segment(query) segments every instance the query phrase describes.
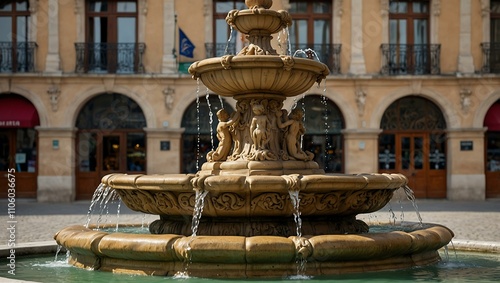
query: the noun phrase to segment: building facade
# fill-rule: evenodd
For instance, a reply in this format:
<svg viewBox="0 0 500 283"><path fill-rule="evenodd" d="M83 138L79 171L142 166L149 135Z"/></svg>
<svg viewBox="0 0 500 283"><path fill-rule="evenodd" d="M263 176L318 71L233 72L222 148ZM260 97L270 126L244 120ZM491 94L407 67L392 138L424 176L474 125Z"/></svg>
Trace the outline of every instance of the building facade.
<svg viewBox="0 0 500 283"><path fill-rule="evenodd" d="M226 24L225 17L231 9L245 9L244 1L194 0L15 0L0 3L0 197L7 197L8 171L15 171L16 196L56 202L90 198L104 175L114 172L149 174L195 173L204 161L204 154L216 145L214 112L223 107L231 111L235 110L235 100L217 96L188 74L187 67L194 61L236 53L245 45L245 38ZM312 57L327 64L331 73L323 83L299 97L285 101L285 108L302 107L305 111L306 134L302 146L315 154L315 159L326 171L351 174L370 172L400 172L406 175L417 197L479 200L500 197L500 0L275 0L271 9L289 11L293 20L293 26L274 36L273 45L279 54Z"/></svg>

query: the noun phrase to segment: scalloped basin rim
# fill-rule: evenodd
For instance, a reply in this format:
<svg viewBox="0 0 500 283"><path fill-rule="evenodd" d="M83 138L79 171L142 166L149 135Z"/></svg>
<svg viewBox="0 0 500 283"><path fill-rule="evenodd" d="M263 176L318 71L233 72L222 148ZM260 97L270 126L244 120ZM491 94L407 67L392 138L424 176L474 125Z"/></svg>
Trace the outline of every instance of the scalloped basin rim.
<svg viewBox="0 0 500 283"><path fill-rule="evenodd" d="M204 189L209 190L211 186L216 186L218 183L224 186L226 191L241 191L241 187L251 190L253 186L260 184L266 184L270 192L275 191L286 192L288 177L296 178L300 184L299 189L306 191L311 189L346 190L356 190L397 189L407 184L407 178L401 174L367 174L349 175L343 174L319 175L307 175L291 174L293 175L271 176L221 175L205 176L201 177L205 185ZM192 182L196 178L200 178L193 174L138 175L117 174L107 174L102 179L102 183L107 186L117 189L131 190L132 189L140 189L158 191L170 190L175 191L181 191L185 190L190 191L194 189Z"/></svg>
<svg viewBox="0 0 500 283"><path fill-rule="evenodd" d="M249 68L253 69L258 68L283 68L283 60L281 56L261 55L254 55L236 56L228 55L223 57L214 57L195 62L189 67L189 71L192 75L201 74L207 71L225 69L221 62L224 57L231 57L230 64L231 68ZM321 62L310 59L287 56L293 59L293 69L303 70L322 75L328 75L329 71L327 66Z"/></svg>
<svg viewBox="0 0 500 283"><path fill-rule="evenodd" d="M225 264L242 264L256 267L263 264L291 264L288 268L294 269L297 252L297 237L259 236L250 237L236 236L198 236L194 238L172 234L164 235L109 233L94 230L80 226L71 226L63 229L54 236L56 242L71 251L71 263L77 266L80 259L84 261L89 258L101 259L101 265L97 267L105 270L112 267L115 261L134 260L134 266L123 265L121 271L154 268L150 274L161 274L169 268L169 272L185 268L182 264L165 264L157 265L152 262L172 263L184 261L186 256L186 242L190 243L192 264L200 264L224 272ZM367 260L380 270L393 269L395 265L387 264L388 258L397 260L409 256L412 260L402 263L406 267L436 263L440 258L436 251L450 242L454 235L452 231L442 225L424 224L424 227L408 232L397 231L384 233L371 233L359 235L327 235L302 237L300 243L309 250L306 263L316 266L317 262L328 264L355 265ZM275 271L267 276L279 276ZM354 271L347 269L342 269L344 273ZM239 277L246 272L240 269ZM319 270L307 269L314 273ZM189 271L195 272L195 268Z"/></svg>

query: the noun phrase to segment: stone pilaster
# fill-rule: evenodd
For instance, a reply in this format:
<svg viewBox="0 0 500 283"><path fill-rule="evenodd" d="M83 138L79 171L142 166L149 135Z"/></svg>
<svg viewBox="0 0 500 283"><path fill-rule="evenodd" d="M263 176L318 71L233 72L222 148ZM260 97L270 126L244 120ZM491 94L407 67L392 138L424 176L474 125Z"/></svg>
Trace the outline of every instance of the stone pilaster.
<svg viewBox="0 0 500 283"><path fill-rule="evenodd" d="M351 60L349 69L349 73L357 75L365 74L366 70L365 61L363 51L363 22L362 18L363 8L363 0L352 0L351 5Z"/></svg>
<svg viewBox="0 0 500 283"><path fill-rule="evenodd" d="M344 152L346 153L344 157L345 173L350 174L373 172L378 172L378 138L382 130L380 129L346 129L342 131L344 138Z"/></svg>
<svg viewBox="0 0 500 283"><path fill-rule="evenodd" d="M451 200L485 200L485 183L484 160L484 138L485 128L463 128L461 129L449 129L447 135L448 139L447 146L447 155L448 159L447 172L447 198Z"/></svg>
<svg viewBox="0 0 500 283"><path fill-rule="evenodd" d="M75 198L75 128L55 128L37 127L39 144L37 149L39 150L38 183L37 200L40 202L72 202Z"/></svg>
<svg viewBox="0 0 500 283"><path fill-rule="evenodd" d="M45 68L45 72L52 73L59 73L61 72L59 48L59 9L57 0L49 0L48 3L48 53L46 59Z"/></svg>
<svg viewBox="0 0 500 283"><path fill-rule="evenodd" d="M147 136L147 174L173 174L181 172L182 142L182 135L184 131L184 128L177 128L173 129L167 128L144 128Z"/></svg>
<svg viewBox="0 0 500 283"><path fill-rule="evenodd" d="M175 0L164 0L163 11L163 48L162 69L162 73L167 74L172 74L177 73L177 67L176 56L173 52L174 48L177 49L176 43L178 42L176 35L176 31L177 27L176 23L175 6Z"/></svg>
<svg viewBox="0 0 500 283"><path fill-rule="evenodd" d="M474 64L472 55L471 50L471 28L472 30L471 21L471 0L460 0L460 37L459 46L458 69L459 73L474 73Z"/></svg>

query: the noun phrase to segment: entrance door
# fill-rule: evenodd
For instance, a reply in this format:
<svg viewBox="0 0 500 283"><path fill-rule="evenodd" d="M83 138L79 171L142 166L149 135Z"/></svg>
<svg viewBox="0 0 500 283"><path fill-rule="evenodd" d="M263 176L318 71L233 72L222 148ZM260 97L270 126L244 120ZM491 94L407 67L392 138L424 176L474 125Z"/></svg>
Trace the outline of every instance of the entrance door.
<svg viewBox="0 0 500 283"><path fill-rule="evenodd" d="M442 135L425 133L399 133L382 135L379 142L380 143L379 162L380 172L396 173L400 173L404 175L408 178L408 185L413 191L417 198L446 198L446 172L445 167L444 140Z"/></svg>
<svg viewBox="0 0 500 283"><path fill-rule="evenodd" d="M17 129L0 129L0 197L3 198L7 197L8 187L11 182L8 178L10 173L10 180L12 180L12 175L14 176L16 193L16 197L23 198L36 198L37 186L37 180L36 165L37 157L36 134L35 129L23 128Z"/></svg>
<svg viewBox="0 0 500 283"><path fill-rule="evenodd" d="M420 134L401 134L396 141L396 152L397 150L396 166L400 171L403 174L408 177L409 182L408 185L414 192L416 197L426 197L426 175L427 171L424 165L427 161L428 152L424 146L424 135Z"/></svg>
<svg viewBox="0 0 500 283"><path fill-rule="evenodd" d="M125 173L132 174L145 173L145 134L142 132L128 132L120 131L109 133L97 131L85 132L81 131L78 135L78 162L79 166L77 178L77 199L91 199L95 190L100 183L102 177L108 174L115 173Z"/></svg>

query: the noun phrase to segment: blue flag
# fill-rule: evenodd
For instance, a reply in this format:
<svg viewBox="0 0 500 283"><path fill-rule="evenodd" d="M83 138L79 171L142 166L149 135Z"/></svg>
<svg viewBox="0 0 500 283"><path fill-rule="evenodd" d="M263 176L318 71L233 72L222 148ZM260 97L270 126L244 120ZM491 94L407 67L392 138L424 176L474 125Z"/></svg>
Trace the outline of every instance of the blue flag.
<svg viewBox="0 0 500 283"><path fill-rule="evenodd" d="M193 52L195 47L194 45L180 28L179 29L179 49L180 55L187 56L185 57L193 58Z"/></svg>

